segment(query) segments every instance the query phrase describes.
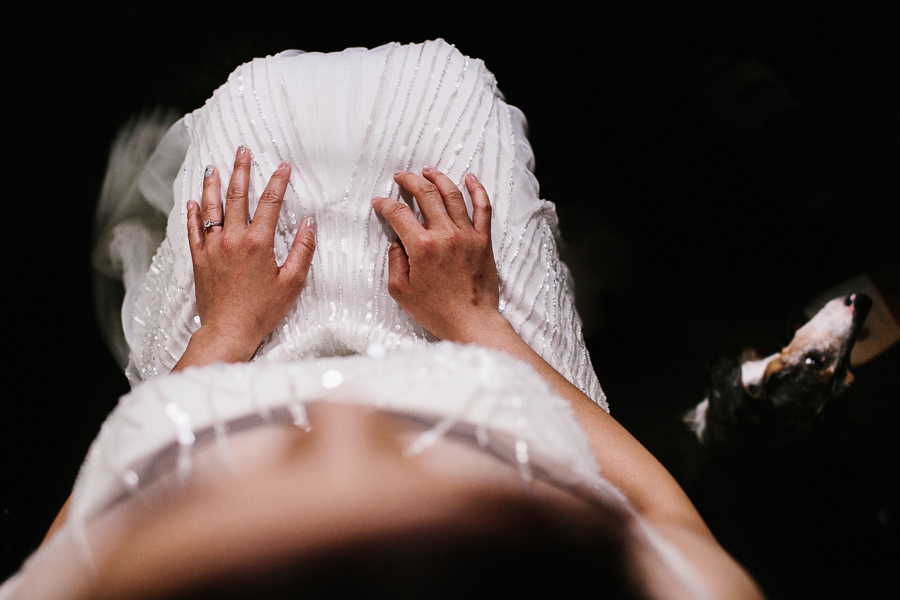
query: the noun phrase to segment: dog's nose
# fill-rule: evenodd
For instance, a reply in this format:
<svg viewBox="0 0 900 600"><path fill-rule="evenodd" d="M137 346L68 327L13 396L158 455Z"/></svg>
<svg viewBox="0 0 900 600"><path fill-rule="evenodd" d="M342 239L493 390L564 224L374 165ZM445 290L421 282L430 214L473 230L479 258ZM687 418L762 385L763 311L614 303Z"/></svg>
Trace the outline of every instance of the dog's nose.
<svg viewBox="0 0 900 600"><path fill-rule="evenodd" d="M864 294L852 293L845 298L844 303L847 306L854 306L855 312L865 314L869 311L873 303L870 297Z"/></svg>
<svg viewBox="0 0 900 600"><path fill-rule="evenodd" d="M872 306L873 302L870 297L864 294L853 294L853 303L855 307L859 310L864 311L868 311Z"/></svg>

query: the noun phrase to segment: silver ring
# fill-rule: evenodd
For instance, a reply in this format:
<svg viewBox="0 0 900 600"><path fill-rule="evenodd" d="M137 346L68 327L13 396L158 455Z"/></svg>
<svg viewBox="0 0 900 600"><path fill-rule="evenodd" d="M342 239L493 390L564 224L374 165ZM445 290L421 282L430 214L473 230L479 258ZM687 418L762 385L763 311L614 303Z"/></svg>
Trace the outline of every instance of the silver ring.
<svg viewBox="0 0 900 600"><path fill-rule="evenodd" d="M220 221L214 222L210 219L208 219L203 221L203 231L205 232L212 227L217 226L224 226L223 222Z"/></svg>

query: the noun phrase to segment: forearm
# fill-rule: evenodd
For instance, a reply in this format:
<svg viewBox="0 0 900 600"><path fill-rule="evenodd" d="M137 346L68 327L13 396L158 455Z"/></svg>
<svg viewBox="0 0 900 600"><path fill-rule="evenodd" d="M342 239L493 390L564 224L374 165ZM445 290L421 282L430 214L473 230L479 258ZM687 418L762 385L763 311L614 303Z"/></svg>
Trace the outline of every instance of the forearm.
<svg viewBox="0 0 900 600"><path fill-rule="evenodd" d="M453 341L476 344L501 350L529 364L549 383L559 395L570 402L588 437L589 442L604 476L625 494L635 509L665 538L679 549L697 571L715 597L761 600L763 596L751 577L718 543L685 493L670 474L645 448L607 413L554 369L526 344L505 319L488 317L485 323L470 324L468 329L456 333Z"/></svg>
<svg viewBox="0 0 900 600"><path fill-rule="evenodd" d="M630 434L592 400L567 380L525 343L508 322L498 312L496 317L490 316L455 333L453 341L476 344L501 350L527 363L552 386L559 395L570 402L576 415L587 434L589 442L604 476L627 496L634 507L648 520L686 527L704 535L711 534L685 493L664 467Z"/></svg>
<svg viewBox="0 0 900 600"><path fill-rule="evenodd" d="M45 544L63 525L67 521L69 507L71 499L71 495L66 501L49 528L42 541L41 545Z"/></svg>

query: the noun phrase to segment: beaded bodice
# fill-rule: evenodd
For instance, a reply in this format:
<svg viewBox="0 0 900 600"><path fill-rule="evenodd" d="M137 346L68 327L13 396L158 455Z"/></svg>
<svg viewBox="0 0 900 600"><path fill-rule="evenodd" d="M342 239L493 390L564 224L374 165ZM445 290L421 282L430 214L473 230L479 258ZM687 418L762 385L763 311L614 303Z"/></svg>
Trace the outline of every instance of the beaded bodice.
<svg viewBox="0 0 900 600"><path fill-rule="evenodd" d="M183 160L172 187L174 198L165 236L130 306L126 306L124 324L131 351L127 373L133 384L170 372L199 323L194 300L192 267L186 233L186 201L200 201L202 174L208 163L220 168L223 180L230 178L235 147L246 143L253 156L250 191L252 214L258 195L279 163L288 160L294 167L275 236L276 261L282 263L303 217L316 217L318 245L307 282L296 306L260 348L255 360L282 360L363 353L372 342L388 348L423 348L435 340L400 309L387 292L387 251L396 234L372 210L370 200L377 195L403 200L392 177L397 170L415 170L430 164L461 184L471 214L471 202L461 181L471 171L485 184L493 205L492 237L501 285L501 311L528 344L603 407L607 407L583 341L571 291L570 275L556 253L556 217L554 205L540 199L522 113L504 102L493 77L481 61L466 57L441 40L415 45L390 44L373 50L352 49L332 54L288 52L242 65L202 108L186 116L174 126L183 142Z"/></svg>

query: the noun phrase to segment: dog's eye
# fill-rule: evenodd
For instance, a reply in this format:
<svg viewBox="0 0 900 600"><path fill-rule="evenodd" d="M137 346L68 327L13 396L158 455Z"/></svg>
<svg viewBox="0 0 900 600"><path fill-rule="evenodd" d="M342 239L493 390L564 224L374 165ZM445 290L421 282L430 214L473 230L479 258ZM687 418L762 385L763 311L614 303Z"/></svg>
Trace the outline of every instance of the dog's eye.
<svg viewBox="0 0 900 600"><path fill-rule="evenodd" d="M806 365L817 365L823 362L823 358L821 354L817 352L810 352L806 354L804 361Z"/></svg>

